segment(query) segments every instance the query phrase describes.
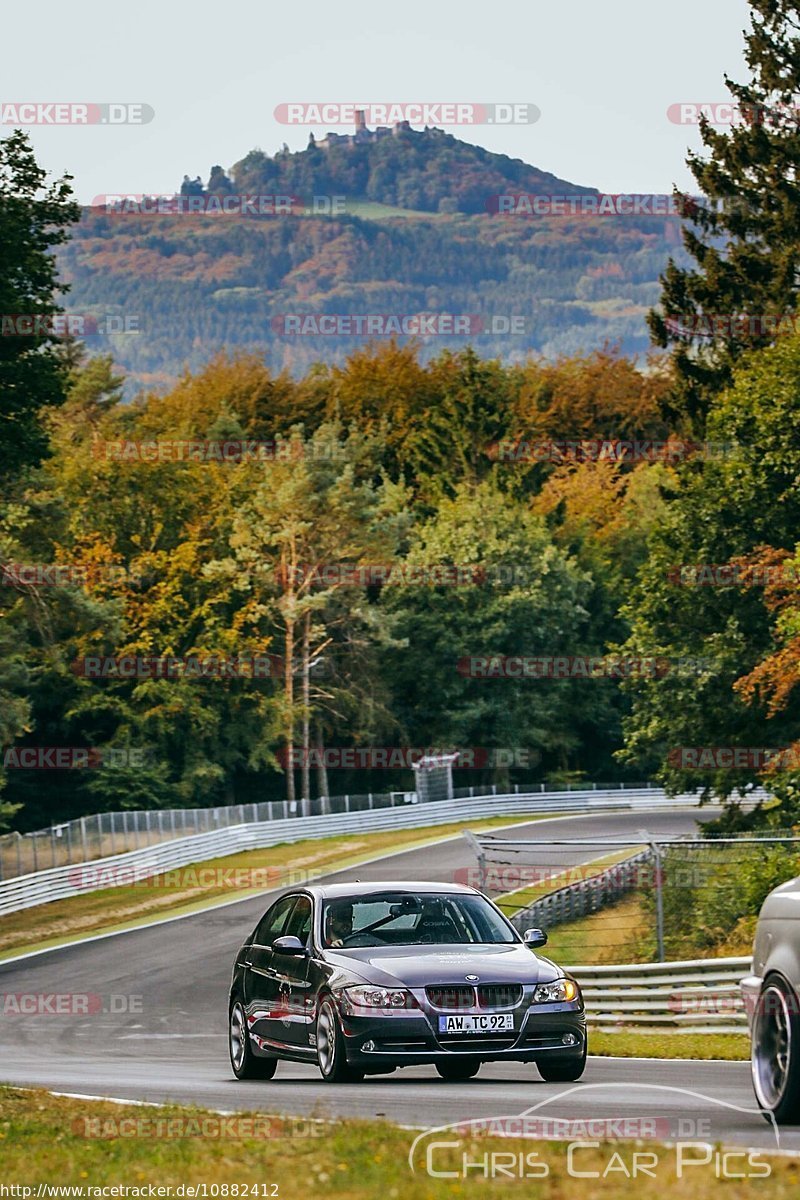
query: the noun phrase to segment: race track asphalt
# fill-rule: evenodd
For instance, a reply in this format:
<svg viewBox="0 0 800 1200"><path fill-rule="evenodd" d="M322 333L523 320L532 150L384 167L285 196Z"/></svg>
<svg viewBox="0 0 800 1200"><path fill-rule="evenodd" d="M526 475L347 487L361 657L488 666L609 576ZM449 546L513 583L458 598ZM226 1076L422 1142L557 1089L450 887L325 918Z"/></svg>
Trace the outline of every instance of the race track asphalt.
<svg viewBox="0 0 800 1200"><path fill-rule="evenodd" d="M60 948L0 966L0 995L86 993L100 998L97 1011L87 1015L0 1015L0 1078L6 1082L92 1096L109 1096L157 1102L184 1102L227 1111L242 1110L330 1117L383 1117L415 1128L519 1114L536 1106L537 1116L580 1118L653 1118L664 1139L699 1140L768 1148L776 1146L775 1133L756 1110L747 1063L698 1062L590 1057L583 1080L573 1085L543 1083L532 1064L486 1064L473 1082L443 1083L432 1067L408 1068L355 1085L323 1085L316 1068L282 1062L273 1081L239 1082L232 1077L227 1056L227 993L235 951L267 905L271 892L138 930ZM658 838L684 833L694 828L695 812L663 810L651 813L619 812L514 825L502 831L521 838L637 836L643 827ZM465 840L459 837L344 870L327 878L341 880L446 880L476 864ZM525 858L528 863L578 863L601 853L595 848L561 849L555 860L553 847L541 846ZM781 1147L800 1151L799 1129L781 1131Z"/></svg>

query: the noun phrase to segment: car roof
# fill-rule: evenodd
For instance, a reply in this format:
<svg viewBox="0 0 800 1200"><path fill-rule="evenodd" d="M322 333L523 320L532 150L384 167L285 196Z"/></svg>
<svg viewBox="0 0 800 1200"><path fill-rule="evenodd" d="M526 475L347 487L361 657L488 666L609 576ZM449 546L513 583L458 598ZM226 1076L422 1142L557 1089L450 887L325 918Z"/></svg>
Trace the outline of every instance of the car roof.
<svg viewBox="0 0 800 1200"><path fill-rule="evenodd" d="M327 884L316 884L302 889L321 899L337 899L362 896L374 893L384 893L417 895L432 894L458 894L477 895L476 889L468 886L452 883L423 882L371 881L362 882Z"/></svg>

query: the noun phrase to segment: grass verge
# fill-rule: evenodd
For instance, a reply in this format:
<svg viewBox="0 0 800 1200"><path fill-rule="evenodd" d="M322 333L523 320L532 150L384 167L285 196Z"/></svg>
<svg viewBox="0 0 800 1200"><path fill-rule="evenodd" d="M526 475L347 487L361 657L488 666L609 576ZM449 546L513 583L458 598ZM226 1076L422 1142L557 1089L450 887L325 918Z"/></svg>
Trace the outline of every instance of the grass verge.
<svg viewBox="0 0 800 1200"><path fill-rule="evenodd" d="M750 1053L749 1037L745 1034L733 1034L667 1033L660 1031L623 1030L612 1032L594 1029L589 1027L589 1051L591 1055L606 1056L706 1060L717 1059L734 1061L749 1060Z"/></svg>
<svg viewBox="0 0 800 1200"><path fill-rule="evenodd" d="M652 955L649 941L650 919L637 895L631 893L616 903L594 914L551 928L546 952L565 964L598 965L637 961L652 961Z"/></svg>
<svg viewBox="0 0 800 1200"><path fill-rule="evenodd" d="M0 1087L0 1125L4 1184L29 1187L34 1198L40 1183L83 1189L72 1194L92 1197L91 1188L119 1185L129 1188L127 1195L148 1195L148 1185L172 1189L206 1185L197 1195L275 1197L279 1200L305 1200L309 1197L338 1197L342 1200L437 1200L482 1196L535 1196L537 1200L558 1200L578 1194L598 1200L641 1196L642 1178L631 1177L635 1153L650 1152L649 1170L658 1182L660 1197L702 1200L719 1187L728 1200L744 1200L754 1194L754 1181L742 1178L720 1181L718 1160L710 1152L706 1165L677 1172L678 1149L655 1142L588 1142L573 1153L571 1176L566 1143L450 1135L430 1159L439 1178L425 1171L426 1138L419 1146L412 1173L407 1158L415 1134L384 1122L347 1120L316 1126L313 1137L307 1120L249 1114L254 1136L237 1136L235 1131L246 1131L247 1115L226 1119L199 1109L122 1105L52 1096L48 1093ZM788 1200L797 1196L800 1161L772 1156L756 1155L760 1168L768 1163L769 1174L757 1179L758 1195L766 1200ZM464 1163L484 1159L502 1166L488 1179L473 1167L464 1174ZM206 1136L175 1136L177 1130L206 1130ZM744 1154L736 1157L736 1170L746 1176ZM594 1179L585 1175L576 1186L575 1171L596 1172ZM173 1136L152 1136L157 1129L173 1131ZM690 1152L697 1161L699 1146Z"/></svg>

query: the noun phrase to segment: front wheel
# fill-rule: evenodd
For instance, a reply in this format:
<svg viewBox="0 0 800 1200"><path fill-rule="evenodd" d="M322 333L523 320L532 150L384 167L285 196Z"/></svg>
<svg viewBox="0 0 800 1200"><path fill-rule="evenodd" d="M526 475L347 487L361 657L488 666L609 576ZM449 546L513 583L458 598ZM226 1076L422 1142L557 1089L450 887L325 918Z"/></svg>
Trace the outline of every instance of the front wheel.
<svg viewBox="0 0 800 1200"><path fill-rule="evenodd" d="M235 1000L231 1006L229 1020L229 1046L231 1063L233 1072L238 1079L270 1079L276 1074L277 1058L260 1058L255 1056L252 1050L246 1022L246 1016L241 1001Z"/></svg>
<svg viewBox="0 0 800 1200"><path fill-rule="evenodd" d="M571 1082L576 1081L583 1075L586 1064L586 1049L582 1055L563 1056L548 1058L537 1062L539 1073L546 1082Z"/></svg>
<svg viewBox="0 0 800 1200"><path fill-rule="evenodd" d="M364 1073L353 1068L347 1063L344 1040L334 1003L330 996L325 996L320 1003L317 1017L316 1030L317 1055L319 1069L324 1081L330 1083L360 1082L364 1078Z"/></svg>
<svg viewBox="0 0 800 1200"><path fill-rule="evenodd" d="M798 1017L798 998L792 988L780 978L776 976L769 979L759 995L753 1018L751 1053L751 1065L753 1084L757 1100L766 1118L771 1114L778 1124L794 1124L800 1120L800 1021Z"/></svg>
<svg viewBox="0 0 800 1200"><path fill-rule="evenodd" d="M450 1082L456 1082L465 1081L474 1077L478 1074L482 1063L478 1060L452 1060L437 1061L435 1065L438 1073L443 1080Z"/></svg>

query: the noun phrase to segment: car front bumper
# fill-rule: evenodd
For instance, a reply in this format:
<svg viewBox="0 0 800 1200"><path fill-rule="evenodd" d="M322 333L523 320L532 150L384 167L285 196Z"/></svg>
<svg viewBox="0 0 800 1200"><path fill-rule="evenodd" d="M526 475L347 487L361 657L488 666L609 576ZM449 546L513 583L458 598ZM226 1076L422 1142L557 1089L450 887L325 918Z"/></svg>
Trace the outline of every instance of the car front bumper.
<svg viewBox="0 0 800 1200"><path fill-rule="evenodd" d="M341 1018L348 1062L358 1067L423 1064L456 1057L478 1058L482 1061L535 1061L549 1057L580 1057L585 1053L586 1041L585 1012L572 1004L565 1003L530 1007L522 1020L515 1016L515 1029L502 1034L464 1034L445 1036L438 1033L436 1026L438 1015L423 1011L383 1015L342 1014Z"/></svg>

